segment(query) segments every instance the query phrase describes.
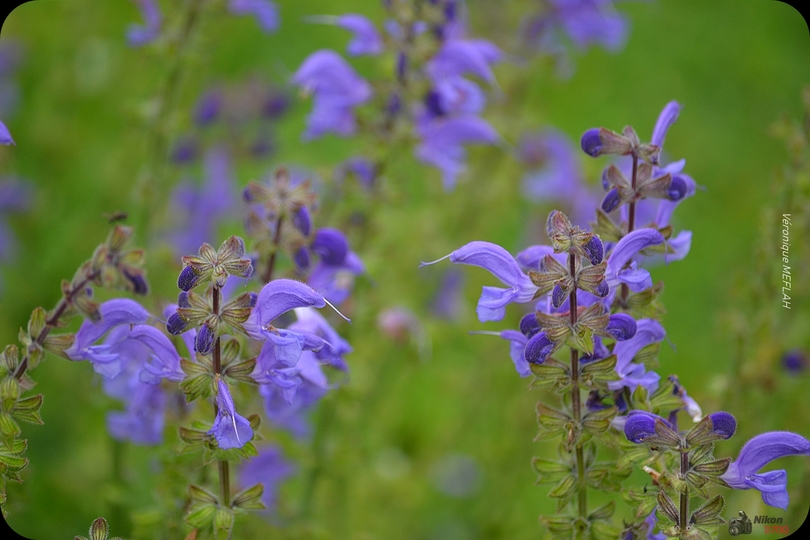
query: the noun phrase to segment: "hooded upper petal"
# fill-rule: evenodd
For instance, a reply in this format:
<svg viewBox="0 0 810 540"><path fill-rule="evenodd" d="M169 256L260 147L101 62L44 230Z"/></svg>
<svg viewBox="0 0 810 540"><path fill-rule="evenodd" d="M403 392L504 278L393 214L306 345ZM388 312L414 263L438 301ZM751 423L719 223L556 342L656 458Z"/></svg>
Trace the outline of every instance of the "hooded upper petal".
<svg viewBox="0 0 810 540"><path fill-rule="evenodd" d="M288 279L276 279L264 286L258 295L256 304L244 325L246 332L255 339L264 339L260 331L264 327L269 324L276 318L287 311L300 307L324 307L326 303L324 297L309 286L301 282Z"/></svg>
<svg viewBox="0 0 810 540"><path fill-rule="evenodd" d="M651 143L659 147L663 146L666 134L668 130L678 118L682 106L676 101L672 101L667 103L658 118L653 131Z"/></svg>
<svg viewBox="0 0 810 540"><path fill-rule="evenodd" d="M113 327L124 324L143 324L149 319L149 312L134 300L126 299L114 299L103 303L98 307L101 318L96 324L89 320L84 321L75 336L74 343L64 352L73 360L85 359L85 349L100 338Z"/></svg>

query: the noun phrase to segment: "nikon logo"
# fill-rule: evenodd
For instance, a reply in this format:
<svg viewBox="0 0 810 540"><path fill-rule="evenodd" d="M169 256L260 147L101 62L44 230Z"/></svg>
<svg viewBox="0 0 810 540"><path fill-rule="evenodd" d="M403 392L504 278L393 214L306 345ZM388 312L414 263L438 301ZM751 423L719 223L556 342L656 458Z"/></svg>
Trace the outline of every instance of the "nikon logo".
<svg viewBox="0 0 810 540"><path fill-rule="evenodd" d="M783 522L783 518L779 517L771 517L763 515L759 515L754 517L753 524L780 524Z"/></svg>

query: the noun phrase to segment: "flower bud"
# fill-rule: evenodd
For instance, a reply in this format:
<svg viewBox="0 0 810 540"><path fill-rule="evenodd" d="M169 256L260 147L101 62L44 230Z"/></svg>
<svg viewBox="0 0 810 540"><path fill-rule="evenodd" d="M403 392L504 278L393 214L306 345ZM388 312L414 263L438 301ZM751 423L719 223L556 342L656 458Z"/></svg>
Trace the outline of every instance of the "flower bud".
<svg viewBox="0 0 810 540"><path fill-rule="evenodd" d="M717 412L709 415L708 416L711 421L713 432L724 439L727 439L734 435L737 423L735 418L730 413L724 412Z"/></svg>
<svg viewBox="0 0 810 540"><path fill-rule="evenodd" d="M652 413L635 409L628 414L624 427L624 431L626 436L629 441L638 444L642 443L646 438L656 434L655 426L656 422L660 417Z"/></svg>
<svg viewBox="0 0 810 540"><path fill-rule="evenodd" d="M299 269L304 270L308 268L310 264L310 258L309 251L304 246L297 251L293 254L293 258L294 262Z"/></svg>
<svg viewBox="0 0 810 540"><path fill-rule="evenodd" d="M637 326L635 319L628 315L623 313L618 313L610 316L606 331L609 335L618 341L624 341L631 338L636 334Z"/></svg>
<svg viewBox="0 0 810 540"><path fill-rule="evenodd" d="M122 270L125 277L130 283L132 287L132 293L139 295L144 295L148 294L148 284L145 278L140 272L136 273L131 273L126 270Z"/></svg>
<svg viewBox="0 0 810 540"><path fill-rule="evenodd" d="M566 291L559 284L555 284L552 293L552 303L555 308L559 308L564 302L566 298Z"/></svg>
<svg viewBox="0 0 810 540"><path fill-rule="evenodd" d="M202 354L207 354L212 350L215 339L215 334L208 324L202 324L199 329L195 341L195 350Z"/></svg>
<svg viewBox="0 0 810 540"><path fill-rule="evenodd" d="M308 209L306 206L302 206L292 214L291 219L294 226L305 236L309 236L311 229L311 217Z"/></svg>
<svg viewBox="0 0 810 540"><path fill-rule="evenodd" d="M194 287L198 283L199 276L191 265L187 265L181 272L178 278L178 287L184 291L188 291Z"/></svg>
<svg viewBox="0 0 810 540"><path fill-rule="evenodd" d="M685 195L687 191L687 185L683 178L677 175L672 177L670 185L668 189L667 195L670 201L678 201L682 199Z"/></svg>
<svg viewBox="0 0 810 540"><path fill-rule="evenodd" d="M596 288L596 294L603 298L607 296L610 292L610 288L606 280L604 280L598 284Z"/></svg>
<svg viewBox="0 0 810 540"><path fill-rule="evenodd" d="M604 212L608 213L614 210L621 202L621 197L617 188L612 188L607 194L603 200L601 207Z"/></svg>
<svg viewBox="0 0 810 540"><path fill-rule="evenodd" d="M602 142L599 134L600 130L597 128L587 130L582 136L581 141L581 147L584 152L593 157L601 156Z"/></svg>
<svg viewBox="0 0 810 540"><path fill-rule="evenodd" d="M584 250L588 258L594 266L602 262L604 254L604 248L599 236L594 235L584 247Z"/></svg>
<svg viewBox="0 0 810 540"><path fill-rule="evenodd" d="M520 332L528 338L530 338L539 331L540 327L539 323L534 312L524 315L519 324L519 328Z"/></svg>
<svg viewBox="0 0 810 540"><path fill-rule="evenodd" d="M178 335L182 333L185 329L186 323L179 314L175 312L175 313L170 316L167 321L166 326L168 332L173 335Z"/></svg>
<svg viewBox="0 0 810 540"><path fill-rule="evenodd" d="M314 239L310 247L312 251L318 254L324 263L332 265L337 265L343 262L348 252L348 243L343 233L336 229L328 228L322 228L317 231Z"/></svg>
<svg viewBox="0 0 810 540"><path fill-rule="evenodd" d="M527 343L524 352L524 357L527 362L534 364L542 364L554 350L555 344L548 338L544 332L541 332L534 335Z"/></svg>

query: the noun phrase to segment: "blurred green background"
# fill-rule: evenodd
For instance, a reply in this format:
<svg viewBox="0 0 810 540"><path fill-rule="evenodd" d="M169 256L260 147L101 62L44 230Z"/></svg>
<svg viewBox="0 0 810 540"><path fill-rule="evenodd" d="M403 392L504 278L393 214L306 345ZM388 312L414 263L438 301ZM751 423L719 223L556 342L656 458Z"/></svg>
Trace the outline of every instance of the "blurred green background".
<svg viewBox="0 0 810 540"><path fill-rule="evenodd" d="M331 226L348 226L370 275L360 279L350 307L353 324L340 330L354 346L349 382L325 398L312 421L326 427L311 441L297 442L283 435L273 436L297 463L298 473L281 487L279 516L269 538L424 539L528 539L542 536L537 515L554 510L544 487L535 487L530 458L553 453L553 443L535 443L534 406L540 395L514 373L506 342L467 331L515 328L522 311L515 305L502 323L479 324L473 312L481 285L496 283L485 271L465 268L465 314L455 323L436 320L427 311L443 268L416 268L476 238L498 243L513 252L543 240L541 224L551 207L529 204L520 193L521 169L507 148L473 148L469 170L454 193L442 192L439 175L403 153L388 172L392 195L374 207L360 196L355 203L375 212L371 231L350 224L351 203L338 203ZM737 346L726 322L730 313L778 312L781 299L775 296L762 305L743 304L734 286L754 281L762 210L777 204L770 180L789 160L784 143L769 134L769 126L780 117L801 117L801 88L810 81L810 43L806 21L787 4L763 0L620 2L632 25L626 49L614 55L597 48L574 54L575 70L570 79L558 79L549 63L538 58L504 63L495 69L503 96L493 96L485 116L512 146L524 131L552 124L576 139L591 126L620 129L629 123L647 140L662 106L673 98L685 105L678 122L668 133L665 149L673 159L687 158L686 171L705 189L677 208L674 225L694 231L688 258L654 270L653 277L664 281L665 326L674 347L662 346L660 374L675 373L707 413L727 405L738 380L728 374L749 356L765 363L772 378L767 388L755 387L736 401L739 435L716 452L731 457L747 438L764 430L789 429L810 436L808 376L782 373L779 356L790 347L808 347L808 307L800 304L779 316L767 350L756 353ZM2 28L2 40L15 40L22 49L19 107L5 121L18 146L0 148L0 172L17 174L35 186L33 210L10 220L19 242L16 260L1 267L0 344L12 343L34 306L52 307L58 299L60 279L68 278L107 233L105 213L119 210L138 215L134 188L146 165L153 132L149 118L175 55L174 46L130 49L123 40L127 24L142 21L132 2L36 0L14 10ZM119 449L123 480L113 481L113 446L104 428L104 414L114 402L104 396L90 365L50 357L32 374L45 398L42 426L23 426L30 460L22 485L8 485L8 521L20 534L42 540L82 534L100 514L111 519L112 534L131 535L134 520L148 521L165 451L127 445ZM343 49L347 35L337 28L304 24L305 15L357 12L382 21L383 9L376 1L279 1L283 25L275 35L263 35L252 18L227 16L224 2L216 2L202 14L199 30L186 53L174 116L165 125L170 140L189 129L193 103L210 84L235 83L252 76L282 85L307 55L318 48ZM372 139L302 141L300 135L312 102L294 96L293 109L276 128L277 152L266 160L234 163L239 186L281 164L302 166L326 176L337 163L374 143ZM764 506L757 491L730 493L726 512L784 516L793 531L810 507L810 465L805 457L778 463L789 471L790 513ZM515 30L522 16L536 8L531 1L468 1L473 33L515 53ZM376 320L381 309L405 305L418 315L430 339L429 354L380 334ZM172 299L179 265L163 247L150 254L149 278L155 294ZM460 497L440 488L455 473L470 484ZM181 173L169 165L157 190L163 200ZM351 61L365 76L384 72L375 58ZM235 536L252 537L266 525L252 516ZM307 517L301 517L314 463L319 464ZM588 178L596 183L605 161L585 161ZM161 2L169 21L182 9L181 2ZM807 243L807 230L793 229L793 245ZM222 238L242 231L237 221L222 228ZM798 268L793 281L806 283L810 275ZM165 209L152 208L156 224L165 218ZM122 506L140 511L134 518L121 512Z"/></svg>

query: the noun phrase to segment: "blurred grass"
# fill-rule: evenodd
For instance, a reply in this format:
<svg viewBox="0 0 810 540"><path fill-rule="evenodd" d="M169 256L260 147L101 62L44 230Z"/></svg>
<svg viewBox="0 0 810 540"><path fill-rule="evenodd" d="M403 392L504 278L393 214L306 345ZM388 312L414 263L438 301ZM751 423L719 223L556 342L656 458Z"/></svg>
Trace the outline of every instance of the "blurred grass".
<svg viewBox="0 0 810 540"><path fill-rule="evenodd" d="M481 270L465 269L466 312L457 325L434 320L425 313L442 269L417 269L420 260L433 260L476 238L499 243L513 252L542 239L539 226L550 208L528 205L520 193L520 167L501 149L481 148L471 151L470 173L454 193L443 193L437 172L415 164L409 155L398 156L391 169L391 201L375 214L361 253L373 280L360 280L353 304L353 326L341 329L356 349L347 359L353 370L348 384L325 399L316 415L328 414L330 426L323 442L324 471L315 485L311 525L296 523L272 533L280 538L412 539L539 538L538 514L554 510L543 487L533 487L531 456L554 453L553 443L534 443L534 404L540 396L514 374L505 341L466 334L469 329L498 330L515 326L520 313L516 307L502 324L481 325L473 310L481 286L494 280ZM687 158L687 172L707 189L677 208L675 225L693 231L692 251L686 259L653 271L665 283L666 327L676 350L662 347L661 375L677 372L690 394L709 411L720 404L733 349L718 320L730 306L731 277L750 268L760 208L769 201L768 179L787 158L782 143L768 136L767 127L782 114L799 117L801 86L809 81L808 28L798 13L778 1L692 1L619 3L632 22L628 47L616 56L597 49L575 55L576 70L569 80L558 80L542 61L497 67L496 73L504 94L486 113L507 142L514 145L522 131L550 123L576 138L587 128L602 125L616 130L629 123L648 139L660 108L673 98L685 105L679 121L669 132L665 149L673 159ZM53 306L60 284L106 235L105 211L135 211L132 192L145 163L150 128L145 116L162 86L171 49L128 49L124 42L125 27L141 18L131 3L41 0L17 8L3 26L2 37L22 42L26 57L17 76L22 90L20 108L6 121L18 146L0 149L0 163L37 186L34 211L12 221L22 247L13 266L3 267L0 343L12 342L34 305ZM32 374L45 397L43 426L24 426L30 464L22 486L9 485L9 521L18 532L39 540L81 534L93 519L110 511L110 443L103 426L110 401L102 396L90 365L50 358ZM343 47L347 36L337 28L304 25L303 15L356 11L380 18L379 4L345 0L327 10L323 3L309 0L281 5L282 27L276 35L263 35L252 18L225 15L222 1L204 18L178 93L178 117L168 130L176 134L188 129L193 101L210 83L237 81L253 74L282 83L313 49ZM301 100L278 127L279 152L264 163L236 163L240 186L275 164L299 164L323 172L370 141L321 140L303 145L299 136L311 103ZM764 410L735 411L742 427L740 440L766 429L791 429L809 435L806 419L790 412L806 404L807 375L783 383L784 392ZM378 334L375 323L380 308L402 304L418 312L432 338L432 359L420 363L414 347L398 345ZM470 1L474 35L490 38L510 51L517 15L529 9L530 2L497 3ZM133 508L149 508L159 468L150 448L125 447L125 476L132 485L122 496ZM445 455L470 455L479 466L480 486L469 498L452 498L435 488L435 469ZM297 513L314 453L310 445L279 437L292 456L300 455L299 475L285 484L280 495L282 519ZM152 254L150 280L155 291L173 296L175 272L165 274L158 263L169 256ZM733 493L728 508L764 514L758 492ZM785 461L792 491L807 481L807 463L799 458ZM352 62L366 75L380 70L374 59ZM171 168L159 189L166 194L180 175ZM597 180L603 162L587 161L588 177ZM246 538L264 523L257 517L242 526ZM351 209L342 207L335 217L345 221ZM793 504L807 508L810 500L794 498ZM240 233L235 225L222 234Z"/></svg>

